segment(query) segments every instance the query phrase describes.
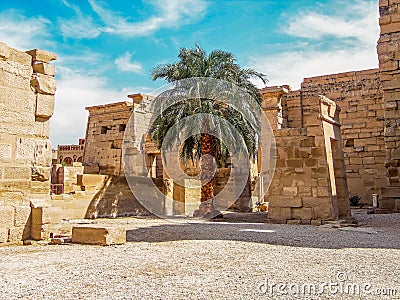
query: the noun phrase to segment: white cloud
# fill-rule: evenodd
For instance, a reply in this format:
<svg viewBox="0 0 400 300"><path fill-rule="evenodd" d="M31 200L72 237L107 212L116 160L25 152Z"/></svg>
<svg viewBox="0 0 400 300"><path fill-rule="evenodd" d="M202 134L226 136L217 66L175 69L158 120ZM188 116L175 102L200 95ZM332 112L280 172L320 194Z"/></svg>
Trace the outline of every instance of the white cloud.
<svg viewBox="0 0 400 300"><path fill-rule="evenodd" d="M378 68L378 61L376 51L376 44L379 36L378 13L378 7L376 1L364 0L359 0L354 2L343 2L341 9L330 15L323 14L313 11L303 12L288 18L287 27L282 29L282 31L293 36L310 39L307 43L299 42L294 45L280 45L282 52L269 55L255 55L251 57L249 62L251 67L266 74L269 80L268 85L276 85L289 84L295 89L299 88L303 78L308 77L331 74L349 71Z"/></svg>
<svg viewBox="0 0 400 300"><path fill-rule="evenodd" d="M83 14L78 6L70 4L67 0L63 0L64 5L74 11L76 15L75 17L67 19L63 18L58 18L57 22L59 25L61 32L63 36L70 37L78 39L83 39L87 38L89 39L98 37L102 33L98 26L95 25L91 16L87 16L83 15Z"/></svg>
<svg viewBox="0 0 400 300"><path fill-rule="evenodd" d="M372 68L377 68L378 64L377 55L375 50L370 48L363 49L341 50L324 51L308 50L293 52L284 52L269 56L261 57L263 56L252 57L250 63L251 67L266 74L269 80L268 85L278 85L289 84L294 90L299 88L303 78L337 73L356 70L362 70Z"/></svg>
<svg viewBox="0 0 400 300"><path fill-rule="evenodd" d="M44 40L50 35L48 26L51 26L51 22L47 19L42 17L34 17L28 18L20 11L13 9L5 10L0 13L0 41L7 43L10 46L22 50L37 48L39 43L42 47L50 44Z"/></svg>
<svg viewBox="0 0 400 300"><path fill-rule="evenodd" d="M137 73L141 73L143 70L142 66L137 62L131 61L132 57L132 54L128 52L125 53L125 54L117 58L114 62L119 70L129 72Z"/></svg>
<svg viewBox="0 0 400 300"><path fill-rule="evenodd" d="M90 39L98 37L101 33L101 30L93 23L93 19L91 17L78 14L75 18L67 19L59 18L58 21L62 35L65 36L74 38L79 39L86 39L84 38Z"/></svg>
<svg viewBox="0 0 400 300"><path fill-rule="evenodd" d="M171 0L167 1L161 0L155 0L151 2L156 7L157 14L141 22L131 22L121 16L117 13L105 8L95 0L88 0L92 8L98 15L101 18L105 25L102 29L102 31L112 34L121 35L129 37L140 36L144 36L152 33L162 28L169 28L178 27L182 24L192 23L204 15L207 5L204 0Z"/></svg>
<svg viewBox="0 0 400 300"><path fill-rule="evenodd" d="M152 89L144 87L126 87L120 90L110 88L106 78L102 77L97 77L84 71L72 70L65 67L58 67L57 72L58 76L57 81L57 90L55 98L55 113L51 120L51 140L54 148L59 144L70 144L77 143L78 139L85 136L87 117L87 112L84 107L122 101L129 101L127 95L133 93L147 92Z"/></svg>
<svg viewBox="0 0 400 300"><path fill-rule="evenodd" d="M313 11L301 12L297 15L289 18L286 27L282 29L285 33L295 36L312 39L317 39L325 37L351 38L355 38L364 43L377 43L375 38L379 33L378 23L379 13L376 1L361 0L350 2L343 2L340 14L330 15Z"/></svg>

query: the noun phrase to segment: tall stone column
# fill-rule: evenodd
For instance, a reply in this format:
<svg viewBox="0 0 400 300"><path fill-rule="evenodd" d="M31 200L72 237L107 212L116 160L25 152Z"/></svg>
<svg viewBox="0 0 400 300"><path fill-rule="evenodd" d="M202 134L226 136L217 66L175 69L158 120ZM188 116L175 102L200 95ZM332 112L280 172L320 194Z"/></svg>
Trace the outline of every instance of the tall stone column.
<svg viewBox="0 0 400 300"><path fill-rule="evenodd" d="M385 166L387 169L388 180L387 187L382 189L380 208L387 211L400 210L400 109L400 69L399 65L400 61L400 0L379 0L380 21L380 36L377 47L379 62L379 66L383 90L383 94L385 106L385 135L386 157Z"/></svg>

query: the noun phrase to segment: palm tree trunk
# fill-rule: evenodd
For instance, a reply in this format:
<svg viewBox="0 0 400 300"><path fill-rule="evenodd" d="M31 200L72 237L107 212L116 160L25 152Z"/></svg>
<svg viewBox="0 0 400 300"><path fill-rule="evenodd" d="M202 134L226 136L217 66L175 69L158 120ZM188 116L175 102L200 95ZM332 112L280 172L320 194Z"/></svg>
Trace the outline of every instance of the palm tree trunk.
<svg viewBox="0 0 400 300"><path fill-rule="evenodd" d="M214 146L213 148L214 140L214 136L206 133L201 133L201 172L200 177L202 182L201 195L201 203L199 209L193 214L196 216L204 216L208 213L211 213L213 210L213 205L212 200L214 197L214 188L213 184L214 168Z"/></svg>

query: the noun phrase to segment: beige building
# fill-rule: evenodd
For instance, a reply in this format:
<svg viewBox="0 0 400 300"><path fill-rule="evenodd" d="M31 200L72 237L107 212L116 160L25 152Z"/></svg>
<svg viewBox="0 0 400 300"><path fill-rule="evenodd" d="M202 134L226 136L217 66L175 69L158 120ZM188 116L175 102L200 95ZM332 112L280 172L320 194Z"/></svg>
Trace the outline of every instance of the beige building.
<svg viewBox="0 0 400 300"><path fill-rule="evenodd" d="M83 160L84 147L85 139L79 139L79 141L78 145L58 145L57 150L57 162L58 164L62 164L68 166L72 166L74 161L75 162L82 162Z"/></svg>

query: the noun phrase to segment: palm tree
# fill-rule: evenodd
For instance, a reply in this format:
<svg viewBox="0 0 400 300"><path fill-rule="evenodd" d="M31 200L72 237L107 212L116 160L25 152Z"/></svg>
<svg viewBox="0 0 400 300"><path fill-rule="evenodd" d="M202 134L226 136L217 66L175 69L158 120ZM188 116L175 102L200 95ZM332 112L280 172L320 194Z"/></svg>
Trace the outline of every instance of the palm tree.
<svg viewBox="0 0 400 300"><path fill-rule="evenodd" d="M230 155L227 146L219 139L214 136L222 135L232 137L231 128L220 123L216 124L206 115L213 115L227 120L242 135L249 158L255 159L257 152L257 138L259 127L257 115L260 111L262 97L258 90L250 80L254 78L261 79L264 84L266 83L265 75L254 70L241 68L237 63L232 53L219 50L212 51L209 55L196 44L194 49L181 48L178 56L179 60L175 63L159 65L152 70L152 80L162 78L175 85L174 91L167 93L164 98L168 103L168 98L172 98L178 94L190 94L191 79L206 78L219 79L215 82L229 83L245 90L247 95L255 100L253 105L248 105L244 103L239 104L239 110L235 109L212 95L213 91L209 92L209 96L198 97L194 96L174 103L166 108L153 123L150 129L150 137L156 142L160 150L163 143L172 144L180 139L179 133L167 135L172 139L166 141L167 132L178 122L189 116L198 116L197 126L201 126L200 131L185 138L180 153L181 162L198 159L201 161L201 169L200 178L202 182L200 207L196 214L202 217L213 210L212 200L214 196L213 179L214 164L213 157L217 159L218 165L222 165ZM197 80L193 80L193 84L198 84ZM216 86L210 90L219 90Z"/></svg>

